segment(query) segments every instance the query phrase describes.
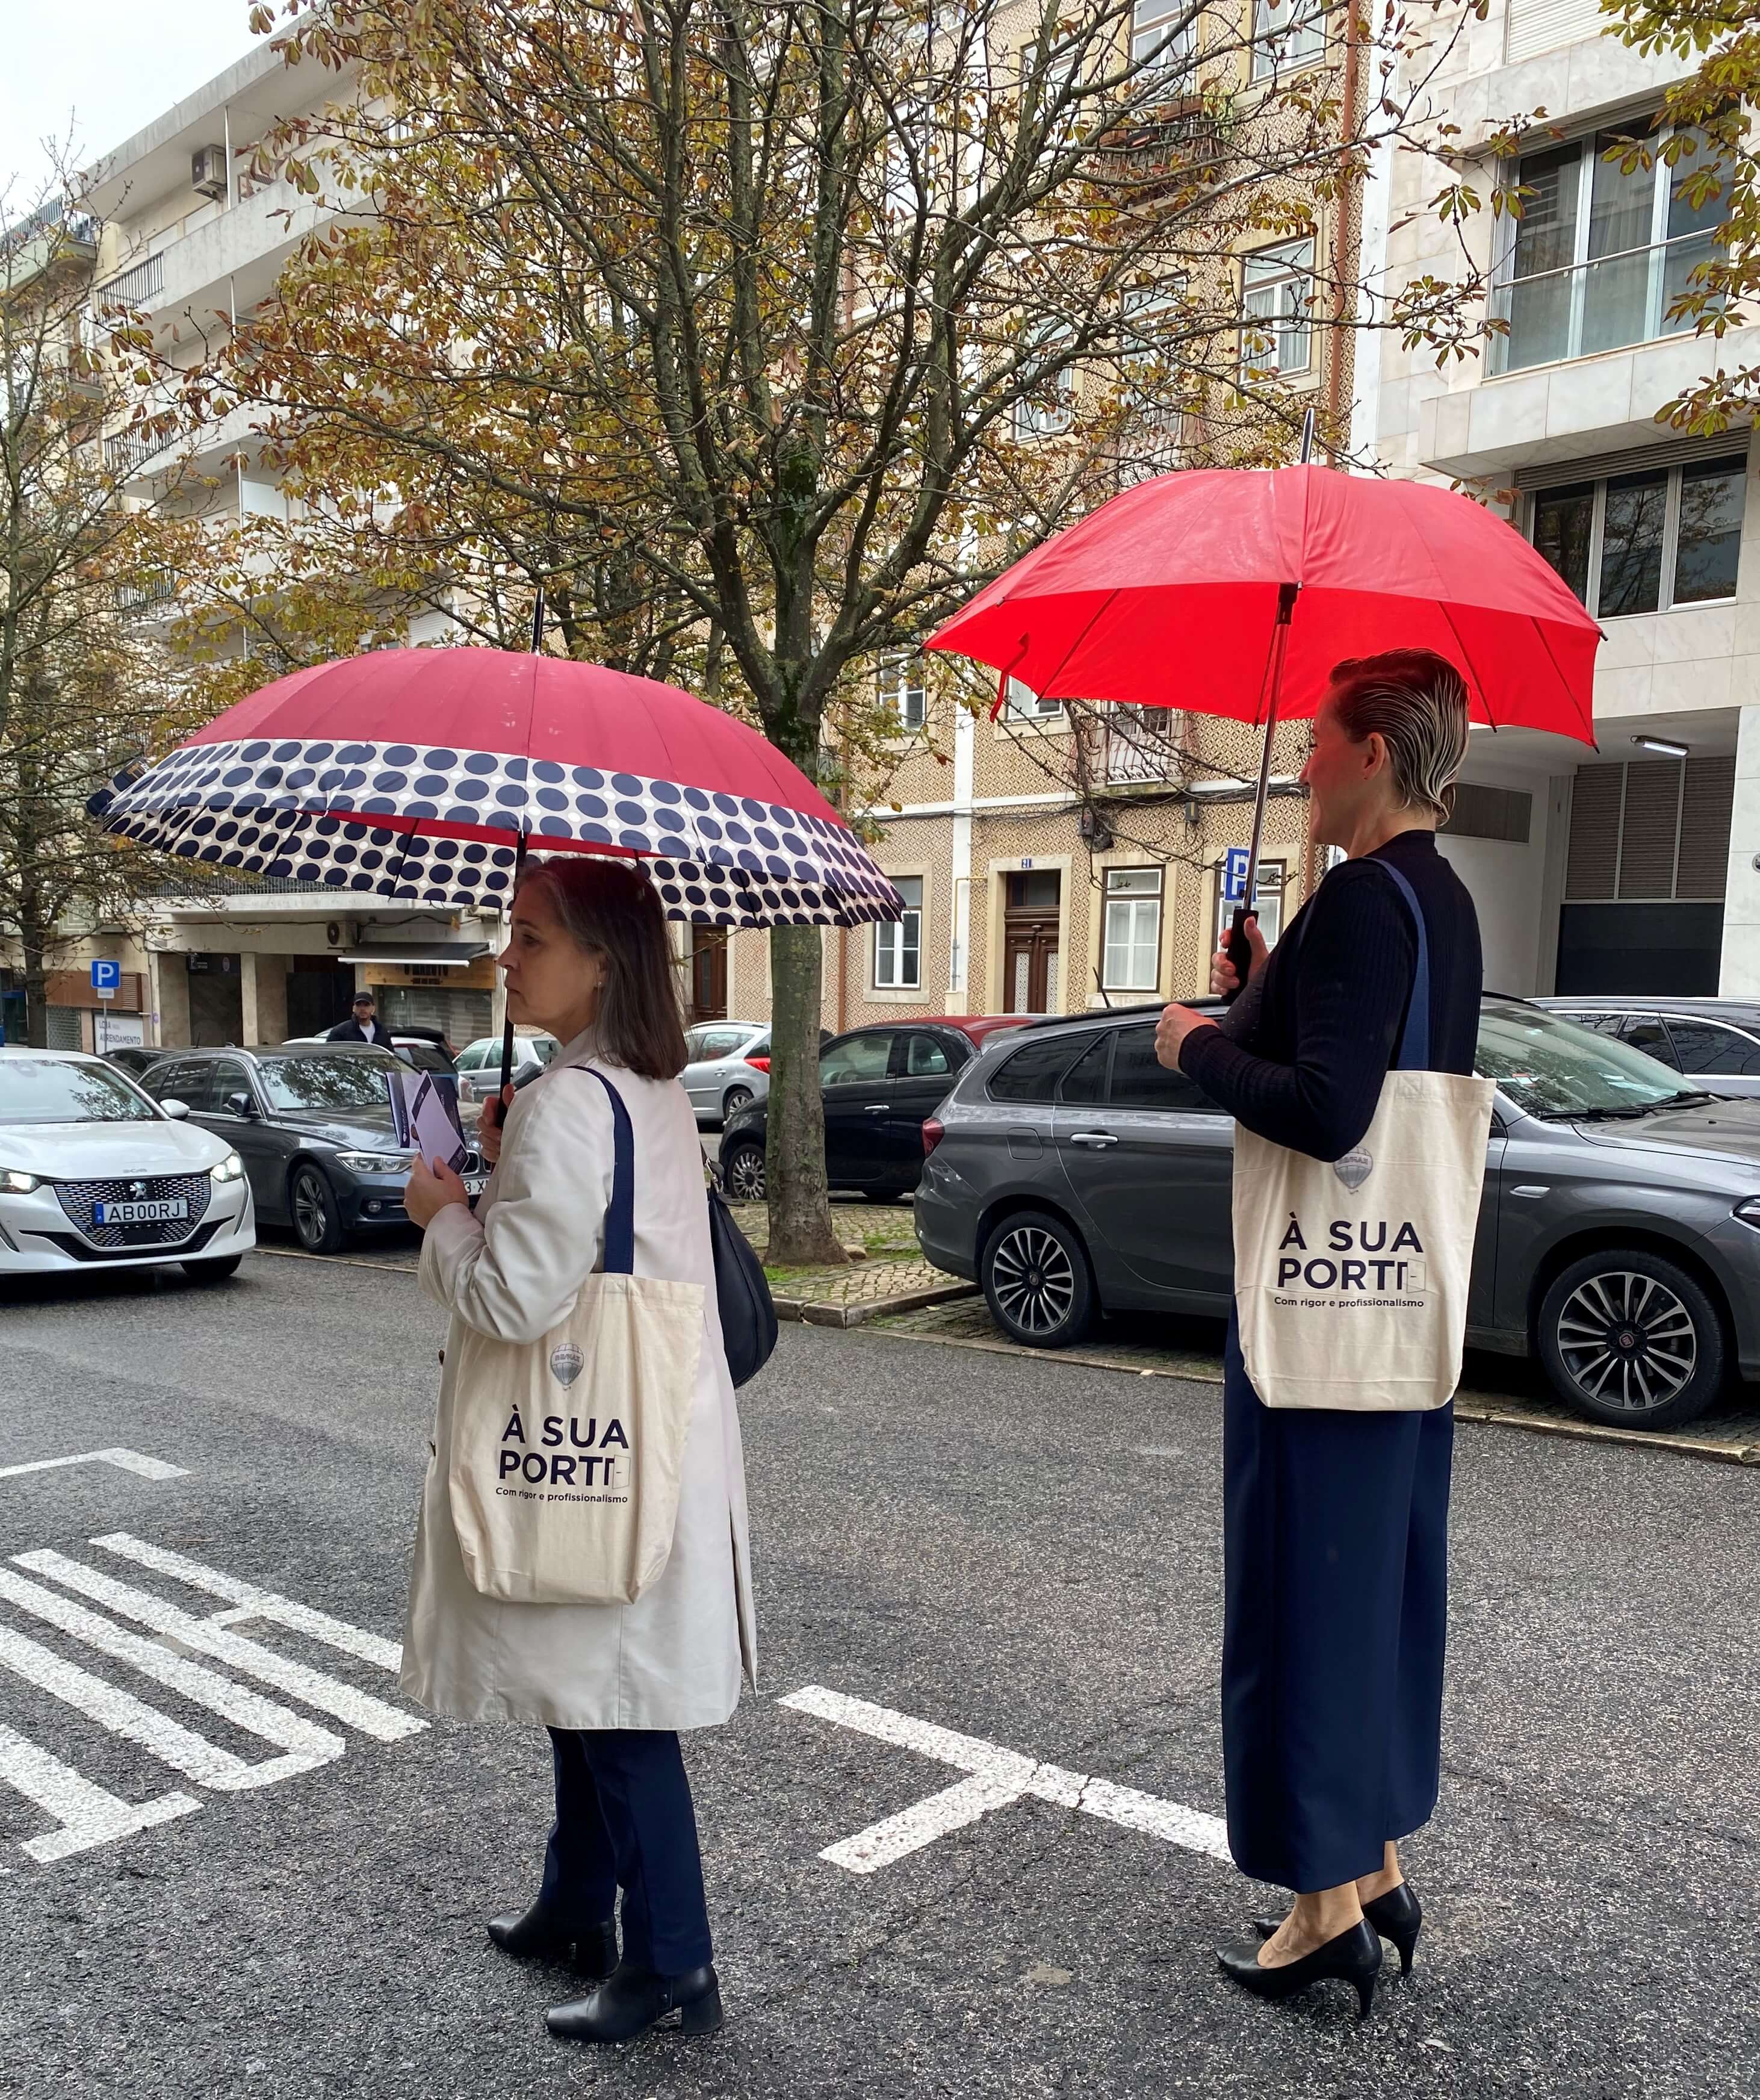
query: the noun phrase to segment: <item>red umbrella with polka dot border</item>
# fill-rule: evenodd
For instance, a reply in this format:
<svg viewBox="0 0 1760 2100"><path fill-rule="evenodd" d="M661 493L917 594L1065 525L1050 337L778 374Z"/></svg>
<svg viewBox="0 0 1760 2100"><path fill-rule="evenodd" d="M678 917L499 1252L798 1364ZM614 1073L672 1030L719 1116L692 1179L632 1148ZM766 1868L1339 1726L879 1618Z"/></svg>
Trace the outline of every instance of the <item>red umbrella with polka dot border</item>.
<svg viewBox="0 0 1760 2100"><path fill-rule="evenodd" d="M669 919L737 928L891 920L903 909L899 894L815 785L747 724L675 687L568 659L463 647L376 651L293 673L239 702L156 762L128 770L87 805L102 828L212 868L310 883L315 896L374 895L447 907L506 902L526 848L633 859L652 879Z"/></svg>

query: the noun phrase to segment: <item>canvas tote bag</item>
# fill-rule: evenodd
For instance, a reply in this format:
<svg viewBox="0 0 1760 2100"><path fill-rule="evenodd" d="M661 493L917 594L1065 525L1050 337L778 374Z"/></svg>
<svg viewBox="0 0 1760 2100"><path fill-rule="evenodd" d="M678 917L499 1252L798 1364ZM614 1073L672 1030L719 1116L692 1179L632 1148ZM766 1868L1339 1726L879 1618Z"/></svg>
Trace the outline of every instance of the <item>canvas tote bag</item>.
<svg viewBox="0 0 1760 2100"><path fill-rule="evenodd" d="M448 1476L451 1509L468 1577L479 1592L508 1603L631 1604L662 1573L671 1551L678 1507L682 1465L702 1343L704 1286L633 1275L633 1136L626 1105L604 1073L580 1066L607 1092L614 1118L614 1183L605 1222L603 1268L588 1277L569 1315L536 1343L507 1343L465 1327L457 1345Z"/></svg>
<svg viewBox="0 0 1760 2100"><path fill-rule="evenodd" d="M1237 1125L1232 1185L1237 1311L1243 1363L1255 1390L1267 1407L1373 1412L1432 1410L1447 1403L1458 1385L1468 1290L1494 1083L1486 1079L1429 1071L1429 953L1423 914L1408 880L1385 862L1377 862L1398 886L1417 924L1417 970L1395 1069L1387 1074L1374 1117L1361 1145L1332 1163L1273 1144Z"/></svg>

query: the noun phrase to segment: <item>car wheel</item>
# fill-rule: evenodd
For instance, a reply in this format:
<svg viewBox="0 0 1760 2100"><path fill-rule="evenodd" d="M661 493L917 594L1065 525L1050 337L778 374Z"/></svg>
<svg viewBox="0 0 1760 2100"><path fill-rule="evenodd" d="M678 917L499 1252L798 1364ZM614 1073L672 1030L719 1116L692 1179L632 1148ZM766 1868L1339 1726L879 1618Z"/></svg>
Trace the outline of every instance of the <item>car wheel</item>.
<svg viewBox="0 0 1760 2100"><path fill-rule="evenodd" d="M1600 1423L1652 1428L1672 1427L1697 1418L1721 1390L1726 1371L1726 1344L1719 1313L1702 1286L1683 1268L1644 1250L1613 1248L1598 1252L1568 1266L1552 1282L1541 1308L1538 1339L1541 1357L1555 1388L1568 1404Z"/></svg>
<svg viewBox="0 0 1760 2100"><path fill-rule="evenodd" d="M1048 1213L1028 1211L1006 1217L986 1243L981 1264L981 1282L994 1320L1012 1340L1032 1347L1056 1349L1074 1342L1088 1329L1093 1310L1093 1291L1086 1252L1079 1237L1061 1220Z"/></svg>
<svg viewBox="0 0 1760 2100"><path fill-rule="evenodd" d="M765 1149L753 1143L738 1145L721 1161L723 1185L730 1200L740 1202L756 1202L766 1199Z"/></svg>
<svg viewBox="0 0 1760 2100"><path fill-rule="evenodd" d="M289 1207L296 1234L302 1247L311 1254L332 1254L342 1250L346 1239L333 1192L321 1169L307 1162L296 1168L289 1186Z"/></svg>
<svg viewBox="0 0 1760 2100"><path fill-rule="evenodd" d="M181 1265L186 1275L191 1281L203 1284L218 1283L232 1277L241 1265L242 1255L185 1261Z"/></svg>
<svg viewBox="0 0 1760 2100"><path fill-rule="evenodd" d="M722 1114L724 1122L750 1103L753 1098L752 1090L744 1086L735 1086L728 1090L722 1104Z"/></svg>

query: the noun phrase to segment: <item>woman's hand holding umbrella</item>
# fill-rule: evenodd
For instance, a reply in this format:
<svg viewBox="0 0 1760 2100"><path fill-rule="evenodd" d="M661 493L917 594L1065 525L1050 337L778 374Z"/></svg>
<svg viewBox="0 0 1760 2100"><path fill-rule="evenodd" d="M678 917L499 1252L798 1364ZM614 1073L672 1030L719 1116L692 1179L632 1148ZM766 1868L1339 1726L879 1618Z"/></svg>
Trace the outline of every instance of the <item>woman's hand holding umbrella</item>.
<svg viewBox="0 0 1760 2100"><path fill-rule="evenodd" d="M1165 1008L1156 1033L1157 1060L1165 1069L1178 1070L1184 1039L1196 1029L1215 1025L1214 1018L1184 1005L1172 1004ZM1213 994L1231 1000L1242 988L1240 979L1224 946L1212 956L1210 986ZM1259 978L1269 954L1255 914L1248 915L1242 925L1251 956L1247 982Z"/></svg>
<svg viewBox="0 0 1760 2100"><path fill-rule="evenodd" d="M484 1102L480 1111L475 1139L477 1148L483 1158L492 1166L498 1162L502 1141L502 1131L507 1110L514 1100L515 1089L510 1083L504 1087L499 1097Z"/></svg>

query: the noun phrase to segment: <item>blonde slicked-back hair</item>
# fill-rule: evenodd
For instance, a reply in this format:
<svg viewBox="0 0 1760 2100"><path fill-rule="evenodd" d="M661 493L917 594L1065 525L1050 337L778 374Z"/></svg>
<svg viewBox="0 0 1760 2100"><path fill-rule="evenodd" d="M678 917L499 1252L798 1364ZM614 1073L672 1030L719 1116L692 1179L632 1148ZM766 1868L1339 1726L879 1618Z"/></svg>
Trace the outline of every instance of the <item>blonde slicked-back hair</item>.
<svg viewBox="0 0 1760 2100"><path fill-rule="evenodd" d="M1332 670L1330 688L1336 718L1352 742L1361 743L1376 732L1384 739L1396 792L1405 806L1434 811L1440 822L1452 811L1454 780L1466 757L1469 737L1468 697L1464 679L1454 665L1434 651L1415 648L1339 662Z"/></svg>

